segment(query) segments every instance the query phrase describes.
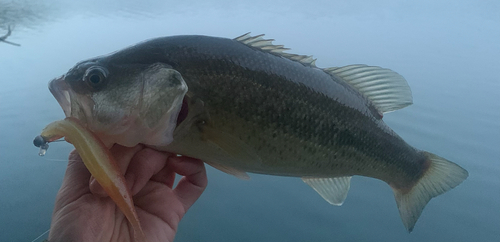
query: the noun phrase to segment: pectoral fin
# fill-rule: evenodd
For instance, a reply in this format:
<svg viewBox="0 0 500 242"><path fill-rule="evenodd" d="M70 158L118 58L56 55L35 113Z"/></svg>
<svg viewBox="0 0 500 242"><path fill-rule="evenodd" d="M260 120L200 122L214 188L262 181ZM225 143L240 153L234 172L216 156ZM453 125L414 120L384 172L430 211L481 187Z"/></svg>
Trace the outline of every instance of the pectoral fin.
<svg viewBox="0 0 500 242"><path fill-rule="evenodd" d="M261 164L262 162L261 158L257 155L253 148L249 146L236 137L230 134L216 130L207 125L202 127L203 138L212 145L218 148L225 153L227 158L223 160L219 160L205 161L210 165L217 169L245 180L249 179L249 177L245 172L233 167L234 164L257 166Z"/></svg>
<svg viewBox="0 0 500 242"><path fill-rule="evenodd" d="M311 187L317 192L327 201L331 204L338 206L342 205L347 196L350 186L351 176L344 176L346 177L324 178L313 178L303 177L302 180Z"/></svg>

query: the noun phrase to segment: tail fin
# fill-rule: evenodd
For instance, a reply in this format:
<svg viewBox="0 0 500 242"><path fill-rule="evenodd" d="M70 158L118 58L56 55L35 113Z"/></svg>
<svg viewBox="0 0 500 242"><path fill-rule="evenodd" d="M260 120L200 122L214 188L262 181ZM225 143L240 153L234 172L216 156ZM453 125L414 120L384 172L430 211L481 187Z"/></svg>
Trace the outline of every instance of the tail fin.
<svg viewBox="0 0 500 242"><path fill-rule="evenodd" d="M430 200L430 199L439 195L457 186L468 177L468 172L458 165L434 154L423 151L423 153L430 163L429 167L425 173L413 187L408 191L403 191L393 188L395 197L402 221L409 232L411 232L423 209Z"/></svg>

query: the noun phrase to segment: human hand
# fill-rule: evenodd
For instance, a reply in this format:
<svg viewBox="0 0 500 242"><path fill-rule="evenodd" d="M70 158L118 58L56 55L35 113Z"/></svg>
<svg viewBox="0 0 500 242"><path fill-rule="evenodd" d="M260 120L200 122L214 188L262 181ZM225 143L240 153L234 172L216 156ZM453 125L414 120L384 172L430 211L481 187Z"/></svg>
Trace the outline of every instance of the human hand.
<svg viewBox="0 0 500 242"><path fill-rule="evenodd" d="M137 213L148 242L161 241L173 241L180 220L193 203L200 197L207 184L206 172L202 161L190 158L175 156L148 148L141 145L131 148L115 145L110 150L121 170L125 175L126 182L132 194ZM49 237L50 242L90 241L109 242L121 242L134 241L133 230L126 218L91 175L87 169L76 151L71 151L69 161L63 183L57 195L54 209ZM184 176L173 189L175 173Z"/></svg>

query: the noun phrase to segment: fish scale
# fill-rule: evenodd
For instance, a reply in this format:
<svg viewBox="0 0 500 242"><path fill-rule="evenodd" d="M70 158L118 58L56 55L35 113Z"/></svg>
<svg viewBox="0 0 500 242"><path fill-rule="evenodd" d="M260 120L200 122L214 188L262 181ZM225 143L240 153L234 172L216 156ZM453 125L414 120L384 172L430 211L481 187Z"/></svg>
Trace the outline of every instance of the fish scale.
<svg viewBox="0 0 500 242"><path fill-rule="evenodd" d="M192 76L189 67L198 65L191 65L187 58L173 66L182 73L186 73L184 78L191 91L206 103L207 112L212 114L216 110L230 110L224 114L211 115L211 123L223 131L251 137L246 127L234 132L238 128L230 126L243 126L245 122L257 122L257 126L263 128L272 127L262 133L272 132L277 129L288 136L272 143L266 143L265 147L273 147L274 152L285 148L283 144L291 142L290 135L298 140L293 147L302 152L293 152L291 156L275 158L272 150L262 148L263 139L255 139L251 141L256 153L261 157L265 166L251 167L238 167L238 161L227 165L251 172L270 174L296 176L317 176L322 177L342 173L350 175L368 175L383 179L385 174L370 174L371 170L363 171L363 161L373 161L375 165L389 166L386 164L403 165L409 169L413 163L394 162L391 160L398 157L388 155L390 150L394 153L409 153L414 156L413 160L424 160L423 156L414 149L408 146L395 135L385 139L380 138L375 142L363 140L377 132L379 136L386 136L389 129L374 116L368 114L379 112L369 112L367 107L363 110L350 108L318 90L324 86L313 88L305 85L316 85L318 76L325 78L324 83L333 83L337 81L320 70L298 64L280 57L246 48L249 53L235 53L229 57L237 60L231 61L213 61L217 58L207 58L206 68L209 74L197 75L195 69ZM316 160L313 166L321 169L309 172L302 166L307 157L315 157L301 141L307 141L311 144L319 144L326 148L324 153L330 154L338 150L342 155L334 156L327 160ZM380 143L384 140L389 142L386 146L392 149L376 149L368 143ZM365 100L358 100L361 95L353 90L353 100L361 104ZM277 71L282 73L290 71L302 74L296 75L276 75ZM317 120L326 120L322 129L317 130ZM203 62L203 56L193 55L196 63ZM357 134L364 129L370 130L371 135ZM353 167L352 171L342 171L337 167ZM246 96L241 96L237 89L245 89ZM294 107L288 112L283 112L283 107ZM359 154L370 154L367 158ZM311 140L314 135L320 139ZM286 105L279 104L285 99ZM332 165L319 165L323 162ZM239 118L243 120L237 122L233 121ZM355 140L354 136L363 137ZM389 169L383 170L392 174ZM393 142L400 145L394 147ZM257 59L251 61L245 62L249 59ZM326 166L332 169L322 169ZM252 70L248 66L255 66ZM357 149L344 149L353 147ZM387 160L387 156L393 159ZM378 161L375 157L380 157Z"/></svg>
<svg viewBox="0 0 500 242"><path fill-rule="evenodd" d="M63 77L53 80L49 86L67 116L78 119L107 143L131 146L141 143L163 150L200 159L220 170L244 179L248 178L247 172L300 177L331 204L342 205L349 189L351 176L358 175L376 178L387 182L393 189L403 223L408 231L412 230L423 209L430 199L457 186L468 176L467 170L439 156L411 147L382 121L383 114L412 104L411 91L405 79L397 73L385 68L363 65L351 65L343 67L317 68L313 56L291 54L281 45L274 45L271 40L247 34L232 39L203 36L175 36L152 39L107 55L80 62ZM89 83L89 70L102 70L95 75L104 76ZM187 114L176 120L179 113Z"/></svg>

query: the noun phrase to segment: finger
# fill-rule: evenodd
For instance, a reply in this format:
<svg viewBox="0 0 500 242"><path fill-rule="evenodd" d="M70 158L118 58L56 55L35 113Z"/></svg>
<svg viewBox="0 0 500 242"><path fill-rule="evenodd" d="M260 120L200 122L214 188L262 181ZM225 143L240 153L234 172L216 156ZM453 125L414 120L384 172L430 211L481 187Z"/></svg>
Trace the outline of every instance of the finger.
<svg viewBox="0 0 500 242"><path fill-rule="evenodd" d="M134 147L126 147L116 144L110 149L110 151L116 162L122 174L126 174L125 173L131 161L133 156L142 149L143 149L143 145L138 145ZM94 177L90 177L89 183L90 191L95 195L102 197L107 197L108 195L104 190L100 184L96 181Z"/></svg>
<svg viewBox="0 0 500 242"><path fill-rule="evenodd" d="M169 155L166 153L162 152L149 148L144 148L135 154L131 160L130 164L125 175L125 178L131 190L132 195L136 195L146 184L152 177L160 171L166 166Z"/></svg>
<svg viewBox="0 0 500 242"><path fill-rule="evenodd" d="M205 189L208 182L205 167L202 161L196 159L185 157L172 157L170 160L170 165L172 166L176 173L183 176L179 182L174 190L174 192L182 203L186 211L190 208L193 203L199 198Z"/></svg>
<svg viewBox="0 0 500 242"><path fill-rule="evenodd" d="M168 161L167 164L162 170L157 173L152 177L151 176L151 181L161 183L167 186L171 189L172 189L175 181L175 173L173 168Z"/></svg>

